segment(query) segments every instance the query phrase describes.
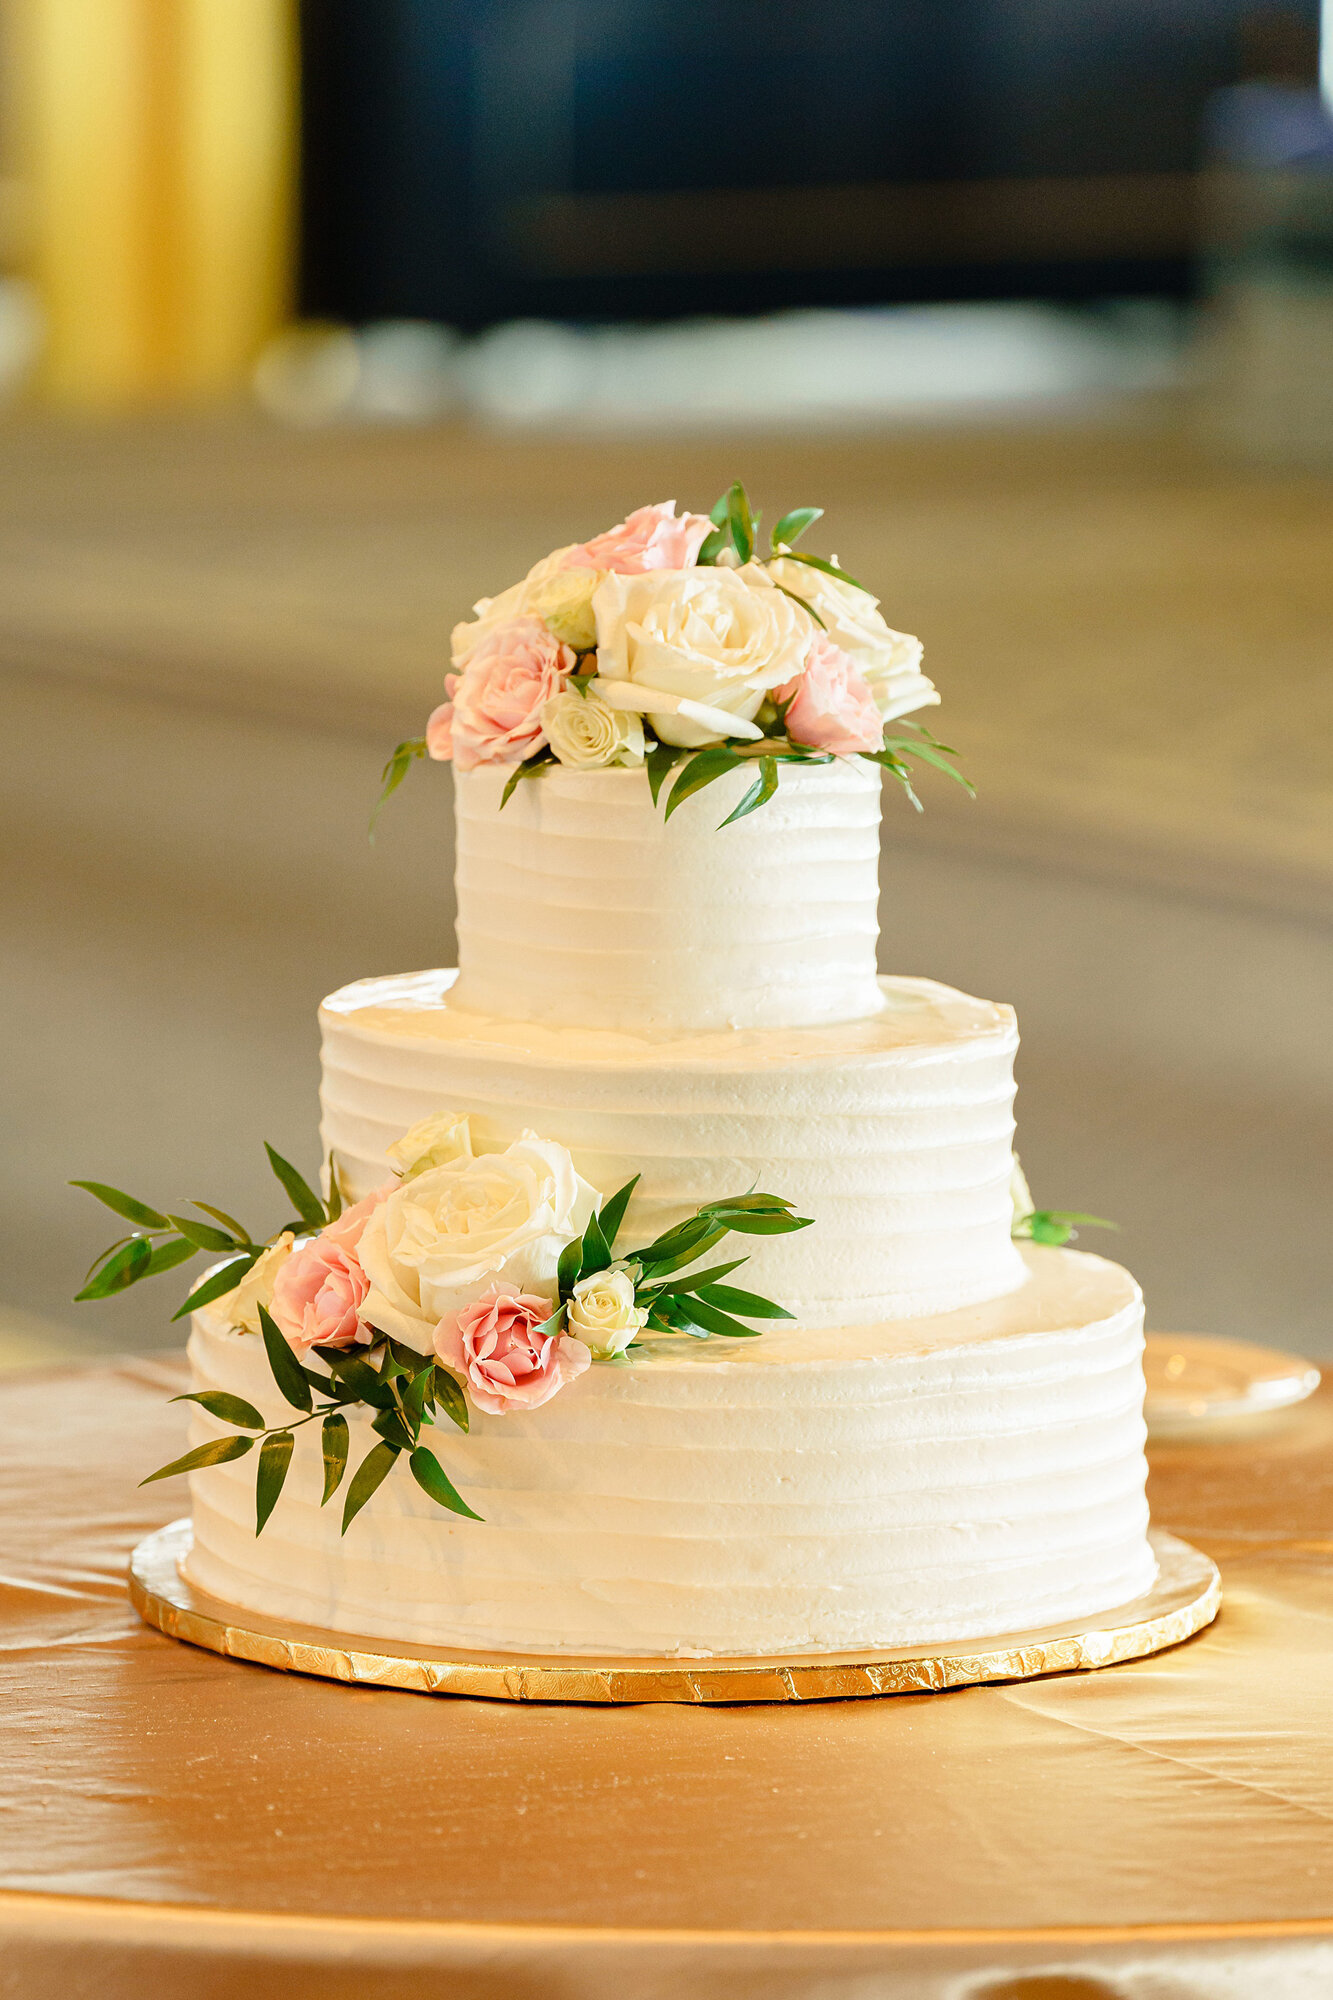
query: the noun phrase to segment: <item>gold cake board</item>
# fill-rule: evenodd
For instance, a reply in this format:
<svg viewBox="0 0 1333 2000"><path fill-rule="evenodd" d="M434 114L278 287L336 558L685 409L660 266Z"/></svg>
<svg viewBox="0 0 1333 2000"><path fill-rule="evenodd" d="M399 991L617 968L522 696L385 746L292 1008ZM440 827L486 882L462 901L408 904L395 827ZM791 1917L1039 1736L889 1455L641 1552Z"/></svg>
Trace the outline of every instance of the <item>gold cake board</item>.
<svg viewBox="0 0 1333 2000"><path fill-rule="evenodd" d="M1220 1603L1220 1577L1214 1562L1192 1546L1160 1530L1150 1532L1160 1571L1152 1591L1090 1624L1085 1620L986 1640L858 1652L699 1660L507 1654L490 1648L432 1647L358 1637L262 1617L208 1597L182 1578L179 1565L191 1544L191 1523L183 1519L143 1539L130 1560L130 1595L143 1620L167 1635L236 1659L341 1681L417 1692L508 1700L608 1704L667 1702L698 1704L782 1702L918 1693L1109 1666L1156 1653L1188 1638L1215 1619Z"/></svg>

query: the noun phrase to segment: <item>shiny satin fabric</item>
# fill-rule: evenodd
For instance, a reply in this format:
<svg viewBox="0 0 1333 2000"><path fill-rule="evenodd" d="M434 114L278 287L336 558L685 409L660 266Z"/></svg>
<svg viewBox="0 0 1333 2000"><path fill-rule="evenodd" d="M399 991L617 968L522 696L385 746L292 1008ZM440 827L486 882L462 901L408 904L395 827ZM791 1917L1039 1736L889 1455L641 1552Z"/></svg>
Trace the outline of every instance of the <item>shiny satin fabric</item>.
<svg viewBox="0 0 1333 2000"><path fill-rule="evenodd" d="M183 1487L135 1485L179 1446L176 1364L131 1363L13 1380L0 1388L0 1994L208 2000L215 1995L551 2000L723 2000L1304 2000L1333 1990L1333 1391L1233 1436L1158 1449L1151 1492L1155 1519L1219 1560L1226 1594L1218 1624L1174 1652L1100 1672L953 1692L811 1706L563 1708L439 1699L284 1676L177 1644L140 1625L124 1593L126 1556L141 1535L183 1511Z"/></svg>

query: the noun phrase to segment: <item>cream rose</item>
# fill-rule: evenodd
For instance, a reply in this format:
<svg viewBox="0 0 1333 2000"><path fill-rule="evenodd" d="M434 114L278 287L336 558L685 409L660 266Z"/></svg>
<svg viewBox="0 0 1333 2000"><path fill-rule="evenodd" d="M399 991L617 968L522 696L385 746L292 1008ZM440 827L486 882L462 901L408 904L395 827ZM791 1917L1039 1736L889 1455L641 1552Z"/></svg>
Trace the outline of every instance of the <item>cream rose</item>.
<svg viewBox="0 0 1333 2000"><path fill-rule="evenodd" d="M601 571L571 566L559 570L535 583L524 585L524 611L542 621L557 639L579 652L591 650L596 644L596 625L592 605L593 596L601 580Z"/></svg>
<svg viewBox="0 0 1333 2000"><path fill-rule="evenodd" d="M415 1124L396 1142L386 1149L386 1158L405 1182L427 1170L474 1156L468 1115L451 1111L443 1111L431 1115Z"/></svg>
<svg viewBox="0 0 1333 2000"><path fill-rule="evenodd" d="M599 578L597 573L562 568L575 546L571 544L539 560L524 579L492 598L482 598L473 606L474 618L455 625L451 637L451 658L454 669L461 672L483 638L496 629L528 616L545 617L538 607L546 595L555 607L567 606L582 587L579 577L592 577L588 590L589 600ZM575 641L557 633L563 643L574 645ZM567 580L574 579L573 593Z"/></svg>
<svg viewBox="0 0 1333 2000"><path fill-rule="evenodd" d="M661 742L692 748L732 735L753 738L761 735L751 722L767 691L792 678L801 668L816 629L801 609L773 585L762 566L752 564L736 570L713 567L605 576L593 597L598 639L598 670L604 698L614 706L647 714Z"/></svg>
<svg viewBox="0 0 1333 2000"><path fill-rule="evenodd" d="M572 686L543 705L540 718L548 743L560 763L575 769L600 769L614 764L641 765L646 750L641 716L609 707L594 691L580 692Z"/></svg>
<svg viewBox="0 0 1333 2000"><path fill-rule="evenodd" d="M256 1334L260 1332L258 1309L261 1304L267 1309L271 1308L275 1280L292 1254L294 1239L292 1232L284 1232L267 1248L235 1289L219 1298L212 1310L238 1330Z"/></svg>
<svg viewBox="0 0 1333 2000"><path fill-rule="evenodd" d="M585 1344L595 1358L605 1359L623 1352L635 1339L647 1321L649 1309L636 1306L633 1282L625 1270L613 1267L580 1280L575 1284L566 1316L568 1330Z"/></svg>
<svg viewBox="0 0 1333 2000"><path fill-rule="evenodd" d="M460 1158L421 1173L390 1194L365 1224L358 1255L372 1287L361 1309L363 1321L426 1352L441 1319L473 1300L499 1276L525 1293L540 1293L555 1302L559 1254L568 1241L582 1233L598 1197L580 1177L566 1148L527 1133L503 1152Z"/></svg>
<svg viewBox="0 0 1333 2000"><path fill-rule="evenodd" d="M878 601L870 593L799 561L780 557L766 566L772 580L808 603L823 622L829 640L852 660L869 684L883 722L938 702L941 697L921 670L923 649L918 638L889 629L878 609Z"/></svg>

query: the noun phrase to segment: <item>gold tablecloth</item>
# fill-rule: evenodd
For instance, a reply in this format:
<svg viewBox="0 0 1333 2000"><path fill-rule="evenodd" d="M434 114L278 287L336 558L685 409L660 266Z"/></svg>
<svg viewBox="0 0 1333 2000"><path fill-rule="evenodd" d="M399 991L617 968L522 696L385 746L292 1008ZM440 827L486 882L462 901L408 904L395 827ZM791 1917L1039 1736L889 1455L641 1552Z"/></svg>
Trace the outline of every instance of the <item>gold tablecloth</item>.
<svg viewBox="0 0 1333 2000"><path fill-rule="evenodd" d="M138 1492L135 1480L173 1451L182 1426L174 1364L130 1362L9 1381L0 1392L0 1995L108 2000L316 2000L761 2000L1306 2000L1333 1990L1333 1389L1234 1440L1176 1445L1155 1453L1154 1516L1221 1562L1226 1600L1217 1626L1172 1653L1108 1671L962 1692L800 1707L580 1709L444 1700L282 1676L173 1643L139 1624L125 1597L124 1566L134 1541L184 1507L175 1482Z"/></svg>

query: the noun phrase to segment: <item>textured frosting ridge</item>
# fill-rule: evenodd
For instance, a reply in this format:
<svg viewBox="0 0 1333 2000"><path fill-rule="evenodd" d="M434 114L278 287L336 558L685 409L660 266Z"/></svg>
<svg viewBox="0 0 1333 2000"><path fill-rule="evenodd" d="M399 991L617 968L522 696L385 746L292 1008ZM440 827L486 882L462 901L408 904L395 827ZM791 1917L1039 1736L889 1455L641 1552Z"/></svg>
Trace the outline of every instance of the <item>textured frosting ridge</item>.
<svg viewBox="0 0 1333 2000"><path fill-rule="evenodd" d="M718 831L756 774L732 772L682 804L667 823L642 770L569 771L557 765L520 784L502 811L499 802L508 772L484 767L456 774L459 1003L478 1013L548 1025L578 1025L629 1031L809 1025L858 1019L879 1008L876 973L880 775L877 768L842 760L827 765L783 768L778 793L761 811Z"/></svg>
<svg viewBox="0 0 1333 2000"><path fill-rule="evenodd" d="M815 1225L792 1236L747 1238L744 1282L784 1303L807 1327L858 1324L941 1313L1001 1295L1022 1282L1023 1266L1011 1239L1009 1183L1017 1028L1011 1010L917 978L880 980L878 1011L858 1021L794 1031L756 1028L653 1036L536 1026L477 1015L458 1004L449 971L357 982L328 998L322 1010L322 1140L357 1196L384 1180L386 1149L416 1120L444 1108L470 1113L480 1143L504 1145L529 1128L567 1144L582 1175L605 1194L642 1173L620 1243L644 1241L706 1200L759 1187L791 1199Z"/></svg>
<svg viewBox="0 0 1333 2000"><path fill-rule="evenodd" d="M442 1515L405 1476L388 1479L342 1541L331 1509L322 1510L318 1438L302 1431L282 1504L256 1542L252 1469L242 1461L192 1479L196 1541L188 1571L198 1586L241 1607L369 1636L508 1649L697 1655L865 1648L984 1637L1105 1611L1146 1591L1155 1571L1146 1538L1141 1295L1119 1267L1077 1252L1027 1249L1023 1285L1004 1299L933 1319L807 1333L782 1328L753 1343L652 1342L629 1367L592 1369L571 1393L530 1414L475 1418L468 1438L440 1435L438 1449L484 1526ZM243 1394L275 1422L283 1417L260 1342L199 1313L190 1346L197 1386ZM210 1416L194 1413L192 1444L221 1433ZM367 1426L353 1424L353 1458L374 1440Z"/></svg>

